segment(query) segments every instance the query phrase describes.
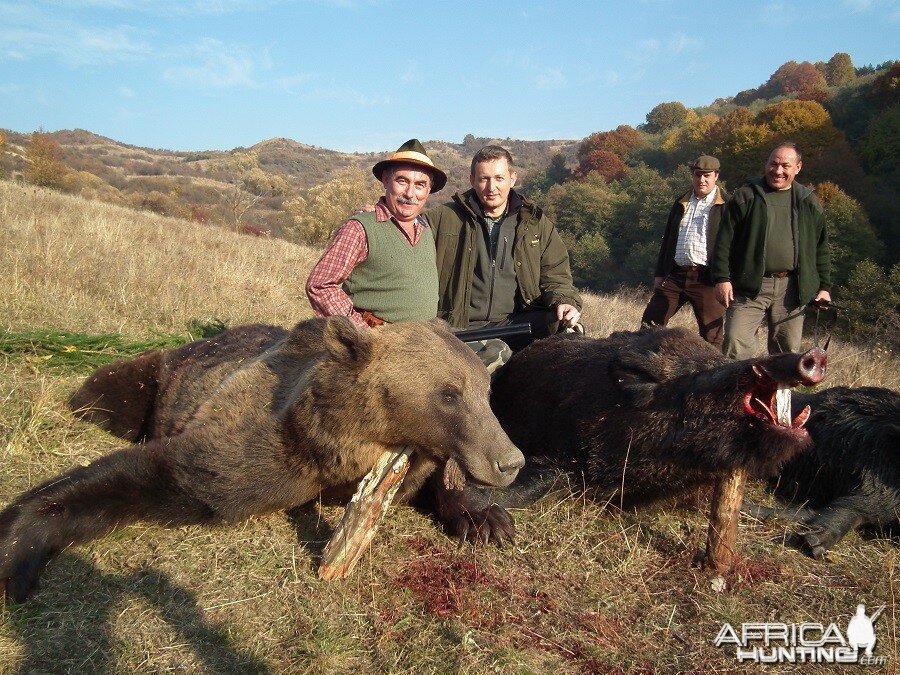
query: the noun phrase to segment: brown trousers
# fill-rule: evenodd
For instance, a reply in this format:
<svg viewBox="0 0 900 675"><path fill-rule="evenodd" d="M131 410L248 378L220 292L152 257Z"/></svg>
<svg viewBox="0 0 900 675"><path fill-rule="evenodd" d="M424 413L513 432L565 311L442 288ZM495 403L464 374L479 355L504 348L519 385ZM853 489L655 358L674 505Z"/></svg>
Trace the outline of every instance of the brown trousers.
<svg viewBox="0 0 900 675"><path fill-rule="evenodd" d="M682 268L676 265L670 275L663 280L659 288L655 289L641 319L642 326L658 325L665 326L685 303L690 303L698 324L700 336L708 342L720 348L723 341L723 318L726 310L715 297L715 287L700 281L701 267Z"/></svg>

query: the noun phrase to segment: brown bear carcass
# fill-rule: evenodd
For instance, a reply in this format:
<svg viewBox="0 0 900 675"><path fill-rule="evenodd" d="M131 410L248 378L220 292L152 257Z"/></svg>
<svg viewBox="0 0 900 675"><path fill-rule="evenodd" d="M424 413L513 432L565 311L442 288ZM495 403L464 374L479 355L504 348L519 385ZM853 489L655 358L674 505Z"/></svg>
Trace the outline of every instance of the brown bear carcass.
<svg viewBox="0 0 900 675"><path fill-rule="evenodd" d="M374 330L359 330L345 317L302 322L290 331L269 326L247 326L170 351L155 351L99 369L70 400L75 413L136 444L54 478L18 498L0 514L0 580L9 603L20 602L32 592L46 563L65 547L86 542L139 519L169 525L226 523L277 510L289 509L320 498L344 501L386 448L409 445L416 449L399 498L413 494L436 467L452 458L475 483L499 486L511 484L525 460L500 427L489 407L489 377L473 352L454 337L443 322L392 325Z"/></svg>

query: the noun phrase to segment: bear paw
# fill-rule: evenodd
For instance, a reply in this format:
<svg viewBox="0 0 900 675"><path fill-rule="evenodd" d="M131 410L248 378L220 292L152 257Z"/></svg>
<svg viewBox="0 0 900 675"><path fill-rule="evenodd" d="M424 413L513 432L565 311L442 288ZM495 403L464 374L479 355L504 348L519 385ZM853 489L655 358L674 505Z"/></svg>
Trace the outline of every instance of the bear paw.
<svg viewBox="0 0 900 675"><path fill-rule="evenodd" d="M506 510L495 504L491 504L488 508L478 511L467 511L445 523L451 536L458 538L460 545L467 541L477 544L487 544L491 542L502 548L508 543L512 543L514 539L515 527L513 518Z"/></svg>

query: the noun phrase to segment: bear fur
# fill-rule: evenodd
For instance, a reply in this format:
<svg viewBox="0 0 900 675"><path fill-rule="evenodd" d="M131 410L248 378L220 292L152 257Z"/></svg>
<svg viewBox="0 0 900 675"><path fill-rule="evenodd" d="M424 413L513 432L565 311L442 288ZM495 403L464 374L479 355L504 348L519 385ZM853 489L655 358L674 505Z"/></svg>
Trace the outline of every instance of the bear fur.
<svg viewBox="0 0 900 675"><path fill-rule="evenodd" d="M803 415L787 426L775 424L774 401L776 387L817 383L825 374L825 355L819 349L802 356L791 354L734 362L685 329L658 328L636 332L618 332L602 340L566 335L542 339L511 358L494 380L490 404L505 430L526 455L526 466L510 488L489 493L467 486L464 490L438 492L438 508L454 536L502 543L513 536L513 522L503 507L525 507L547 493L561 474L570 474L570 484L585 485L598 500L618 506L635 506L678 495L698 486L711 485L732 469L745 468L754 476L771 476L780 464L806 448L810 438L802 427Z"/></svg>
<svg viewBox="0 0 900 675"><path fill-rule="evenodd" d="M21 602L32 592L46 563L64 547L89 541L138 519L168 525L227 523L298 506L319 498L344 502L387 447L411 446L416 449L399 497L414 493L438 465L458 463L468 478L486 485L509 485L524 462L521 454L502 430L489 408L489 377L473 352L456 339L443 322L392 325L373 330L356 328L346 317L301 322L291 331L265 326L242 327L174 350L152 352L99 369L70 400L77 414L136 444L57 477L24 494L0 513L0 580L9 603Z"/></svg>

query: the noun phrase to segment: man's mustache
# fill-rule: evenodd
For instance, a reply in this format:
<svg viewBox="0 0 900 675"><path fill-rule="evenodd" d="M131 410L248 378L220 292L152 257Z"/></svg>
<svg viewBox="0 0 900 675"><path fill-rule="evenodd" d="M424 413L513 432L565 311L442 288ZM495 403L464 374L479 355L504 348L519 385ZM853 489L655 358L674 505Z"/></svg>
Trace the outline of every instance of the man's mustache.
<svg viewBox="0 0 900 675"><path fill-rule="evenodd" d="M399 204L418 206L420 203L420 201L414 198L407 198L402 196L398 196L397 200Z"/></svg>

